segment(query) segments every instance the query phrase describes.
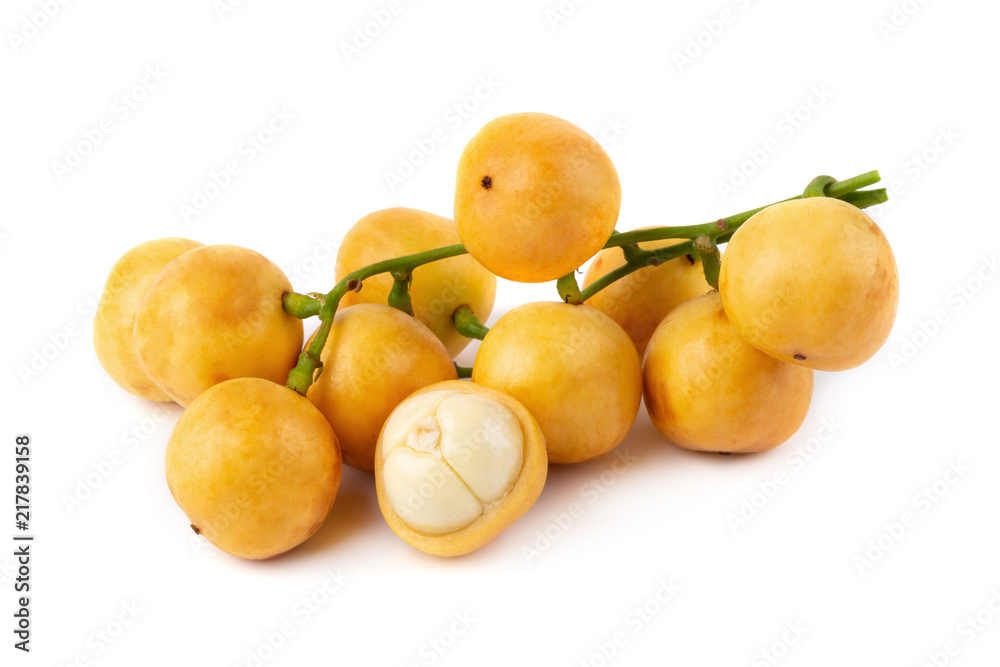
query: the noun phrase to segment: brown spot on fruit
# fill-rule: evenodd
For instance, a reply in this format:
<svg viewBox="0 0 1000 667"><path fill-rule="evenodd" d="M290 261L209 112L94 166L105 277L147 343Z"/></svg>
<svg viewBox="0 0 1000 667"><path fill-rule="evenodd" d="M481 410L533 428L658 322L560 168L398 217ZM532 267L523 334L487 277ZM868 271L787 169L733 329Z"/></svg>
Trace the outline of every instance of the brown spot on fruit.
<svg viewBox="0 0 1000 667"><path fill-rule="evenodd" d="M492 179L489 175L482 177L481 184L484 189L489 190L492 186Z"/></svg>
<svg viewBox="0 0 1000 667"><path fill-rule="evenodd" d="M807 359L807 357L803 355L799 354L794 354L794 359L801 361L803 361Z"/></svg>
<svg viewBox="0 0 1000 667"><path fill-rule="evenodd" d="M190 526L196 535L200 535L201 533L200 529L196 526L192 524Z"/></svg>

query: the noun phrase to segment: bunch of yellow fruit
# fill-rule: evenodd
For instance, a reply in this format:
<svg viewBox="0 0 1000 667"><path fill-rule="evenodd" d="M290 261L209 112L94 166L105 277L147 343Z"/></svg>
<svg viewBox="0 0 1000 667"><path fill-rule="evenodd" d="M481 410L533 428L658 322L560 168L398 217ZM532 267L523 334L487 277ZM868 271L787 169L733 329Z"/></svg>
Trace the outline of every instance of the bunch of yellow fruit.
<svg viewBox="0 0 1000 667"><path fill-rule="evenodd" d="M851 369L871 357L888 338L898 303L898 277L892 252L879 227L859 208L884 201L884 191L858 189L879 180L869 174L848 183L821 176L800 197L704 225L615 232L622 197L618 175L608 155L592 137L562 118L523 112L490 121L468 144L459 161L453 220L413 209L378 210L357 222L342 241L337 258L337 286L328 293L296 294L281 269L253 250L173 238L150 241L128 251L112 268L94 323L94 345L104 369L119 385L137 396L186 406L166 445L166 475L171 492L196 532L232 555L254 559L270 558L301 544L321 526L337 496L342 462L371 474L385 522L406 542L430 554L453 556L479 548L524 514L541 494L549 463L571 464L613 451L630 430L643 397L653 423L671 442L690 449L726 453L763 451L783 443L801 426L811 399L814 371ZM506 313L489 329L482 325L493 309L498 277L523 282L556 281L560 300L525 304ZM471 371L452 363L471 337L483 338ZM320 316L320 327L303 348L303 317ZM581 290L573 274L593 257Z"/></svg>

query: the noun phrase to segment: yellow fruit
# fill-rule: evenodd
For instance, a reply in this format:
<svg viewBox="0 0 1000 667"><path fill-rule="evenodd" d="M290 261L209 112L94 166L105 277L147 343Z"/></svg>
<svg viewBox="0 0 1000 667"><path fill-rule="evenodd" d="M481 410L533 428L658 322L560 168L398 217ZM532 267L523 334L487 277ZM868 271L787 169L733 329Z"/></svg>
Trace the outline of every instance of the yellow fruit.
<svg viewBox="0 0 1000 667"><path fill-rule="evenodd" d="M276 265L254 251L231 245L216 245L198 248L183 254L162 270L147 291L137 311L134 332L136 347L142 368L154 383L181 405L186 405L211 386L237 377L260 377L283 385L301 350L303 335L302 322L283 311L282 294L292 289L287 278Z"/></svg>
<svg viewBox="0 0 1000 667"><path fill-rule="evenodd" d="M566 120L540 113L521 113L499 117L482 128L465 147L459 163L456 182L455 217L458 233L470 254L489 270L503 278L523 282L540 282L558 279L579 267L602 248L612 233L620 212L621 190L618 174L609 156L591 136Z"/></svg>
<svg viewBox="0 0 1000 667"><path fill-rule="evenodd" d="M390 528L405 542L427 553L442 556L459 556L483 546L527 512L539 496L547 475L545 442L540 427L525 407L508 395L475 384L456 380L431 385L415 392L395 409L380 434L375 457L375 479L379 506Z"/></svg>
<svg viewBox="0 0 1000 667"><path fill-rule="evenodd" d="M611 319L591 306L549 302L538 302L523 305L508 312L493 326L481 344L472 371L473 382L507 393L524 405L538 421L546 438L549 462L557 463L576 463L600 456L614 449L630 430L638 410L642 391L641 365L634 346L625 332Z"/></svg>
<svg viewBox="0 0 1000 667"><path fill-rule="evenodd" d="M378 435L387 417L402 400L419 388L442 381L457 379L456 370L444 345L420 322L399 310L385 305L361 304L338 311L321 357L323 365L321 375L309 388L307 396L325 416L338 436L344 462L358 469L373 473L375 451Z"/></svg>
<svg viewBox="0 0 1000 667"><path fill-rule="evenodd" d="M195 531L226 552L245 559L267 559L282 553L307 540L323 523L335 499L341 476L341 461L336 436L324 417L306 398L281 385L259 378L242 378L219 383L200 395L182 414L169 439L166 455L166 477L170 491Z"/></svg>
<svg viewBox="0 0 1000 667"><path fill-rule="evenodd" d="M876 353L888 337L895 318L898 301L898 275L894 255L882 231L862 210L842 201L822 196L776 204L756 214L735 232L726 249L719 282L725 312L742 336L751 344L777 359L819 370L844 370L860 365Z"/></svg>
<svg viewBox="0 0 1000 667"><path fill-rule="evenodd" d="M645 405L651 419L658 430L674 443L691 450L742 453L763 451L781 444L797 431L807 414L813 387L813 375L810 369L784 363L761 352L744 341L727 318L717 291L681 303L660 323L649 342L643 368Z"/></svg>
<svg viewBox="0 0 1000 667"><path fill-rule="evenodd" d="M456 356L470 341L456 331L452 318L453 312L463 305L468 305L481 321L485 321L493 309L497 279L470 256L464 255L423 265L414 270L410 293L414 315L443 342L451 355ZM406 208L390 208L372 213L359 220L344 237L337 254L336 276L337 282L356 269L384 260L460 243L453 220L419 210ZM385 304L393 283L392 277L387 273L366 279L360 292L348 292L341 301L342 306L369 303Z"/></svg>
<svg viewBox="0 0 1000 667"><path fill-rule="evenodd" d="M126 252L112 267L95 314L93 326L93 342L96 354L106 373L123 389L142 398L158 401L173 400L152 382L141 367L135 347L133 329L136 312L145 293L161 270L176 257L203 244L182 238L164 238L143 243Z"/></svg>
<svg viewBox="0 0 1000 667"><path fill-rule="evenodd" d="M713 288L705 280L701 261L685 256L662 263L659 267L650 266L634 272L616 281L586 301L616 321L630 336L641 358L655 328L670 311L684 301L704 294ZM608 248L599 252L589 267L584 279L584 289L606 274L624 265L624 256L620 248ZM688 239L670 239L666 240L639 243L640 249L651 250L684 242Z"/></svg>

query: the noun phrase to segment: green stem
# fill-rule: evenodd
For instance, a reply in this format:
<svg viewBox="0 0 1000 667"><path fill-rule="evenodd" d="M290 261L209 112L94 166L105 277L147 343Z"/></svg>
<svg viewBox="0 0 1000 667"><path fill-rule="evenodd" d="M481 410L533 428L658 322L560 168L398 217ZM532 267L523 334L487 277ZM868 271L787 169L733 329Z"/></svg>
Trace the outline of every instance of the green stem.
<svg viewBox="0 0 1000 667"><path fill-rule="evenodd" d="M669 227L658 227L613 234L603 248L619 247L628 244L672 238L681 238L694 239L705 234L714 238L719 244L729 240L733 232L748 219L765 208L788 201L805 198L805 195L797 195L777 202L725 217L712 222L696 225ZM826 186L826 196L846 200L862 209L858 202L870 206L880 202L870 200L868 193L877 193L881 190L866 191L863 196L855 191L878 182L881 178L877 169L843 181L837 181Z"/></svg>
<svg viewBox="0 0 1000 667"><path fill-rule="evenodd" d="M582 303L581 291L574 272L572 272L557 280L557 287L560 298L565 302L571 304L578 304Z"/></svg>
<svg viewBox="0 0 1000 667"><path fill-rule="evenodd" d="M454 365L457 373L457 377L461 379L467 379L471 378L472 374L472 367L465 367L455 363Z"/></svg>
<svg viewBox="0 0 1000 667"><path fill-rule="evenodd" d="M468 253L463 245L456 244L379 262L363 267L349 274L336 284L333 289L318 301L324 301L319 307L320 326L310 346L301 353L297 364L289 373L286 385L304 396L315 378L316 371L322 367L320 356L326 343L339 302L347 291L360 290L365 279L386 272L410 273L421 265ZM283 302L290 301L299 307L299 313L307 308L299 297L310 298L305 295L297 295L297 297L287 298L283 297ZM307 306L311 310L316 306Z"/></svg>
<svg viewBox="0 0 1000 667"><path fill-rule="evenodd" d="M409 291L409 287L411 280L411 274L393 271L393 285L388 296L388 305L412 316L414 313L412 306L412 302Z"/></svg>
<svg viewBox="0 0 1000 667"><path fill-rule="evenodd" d="M306 295L293 292L285 292L282 297L282 303L284 310L294 317L301 319L306 319L318 315L322 307L323 301L310 295Z"/></svg>
<svg viewBox="0 0 1000 667"><path fill-rule="evenodd" d="M490 329L482 324L468 305L462 305L453 314L453 319L457 331L465 337L483 340Z"/></svg>
<svg viewBox="0 0 1000 667"><path fill-rule="evenodd" d="M832 176L823 175L813 179L805 189L803 193L803 197L808 198L812 197L827 196L826 193L827 187L837 182Z"/></svg>
<svg viewBox="0 0 1000 667"><path fill-rule="evenodd" d="M717 246L711 237L703 236L697 238L694 242L694 246L697 252L698 257L702 263L703 272L707 283L714 289L718 290L718 283L721 266L721 257Z"/></svg>
<svg viewBox="0 0 1000 667"><path fill-rule="evenodd" d="M689 254L695 254L694 241L687 241L654 250L641 250L619 267L602 276L583 290L581 296L584 301L588 300L595 294L616 281L633 272L648 266L657 266L666 261Z"/></svg>
<svg viewBox="0 0 1000 667"><path fill-rule="evenodd" d="M805 198L804 194L699 225L653 228L613 234L604 247L608 248L648 241L676 238L696 239L706 235L717 245L728 241L739 227L755 214L778 203ZM693 240L653 251L640 251L627 259L625 264L606 274L582 291L584 302L615 281L639 269L696 251ZM841 199L859 208L864 208L886 202L888 198L885 189L858 190L878 182L880 178L879 171L870 171L843 181L825 182L823 186L826 196ZM819 177L810 183L811 188L814 184L827 177Z"/></svg>

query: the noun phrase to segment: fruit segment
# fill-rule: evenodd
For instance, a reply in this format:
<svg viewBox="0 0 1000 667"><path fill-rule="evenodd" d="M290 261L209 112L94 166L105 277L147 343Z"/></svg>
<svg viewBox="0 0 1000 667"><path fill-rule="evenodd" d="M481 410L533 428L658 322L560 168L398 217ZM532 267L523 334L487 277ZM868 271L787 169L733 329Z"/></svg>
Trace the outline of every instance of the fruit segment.
<svg viewBox="0 0 1000 667"><path fill-rule="evenodd" d="M394 512L412 528L434 536L465 528L482 514L485 507L502 499L515 484L522 465L523 436L517 418L505 407L487 398L453 391L436 391L416 396L401 404L385 424L382 443L382 477L388 501Z"/></svg>

